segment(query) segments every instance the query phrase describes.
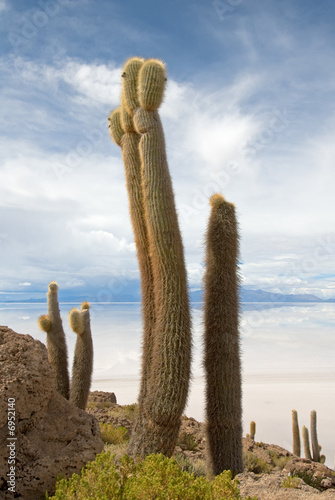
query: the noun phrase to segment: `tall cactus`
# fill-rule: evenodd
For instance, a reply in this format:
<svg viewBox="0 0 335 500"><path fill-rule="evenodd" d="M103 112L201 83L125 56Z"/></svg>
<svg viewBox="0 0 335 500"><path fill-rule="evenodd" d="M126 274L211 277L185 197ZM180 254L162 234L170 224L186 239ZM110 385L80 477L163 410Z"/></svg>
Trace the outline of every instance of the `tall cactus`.
<svg viewBox="0 0 335 500"><path fill-rule="evenodd" d="M143 456L152 453L161 452L168 456L172 455L178 436L181 415L186 403L189 384L191 354L190 317L186 273L182 243L175 206L171 180L166 157L164 134L159 115L157 111L163 99L166 77L165 65L159 61L151 59L144 62L139 69L137 85L133 82L137 79L134 60L127 61L123 77L124 81L120 119L113 112L110 118L110 127L113 138L118 139L122 149L125 120L121 121L124 106L127 112L126 120L132 116L135 130L140 136L138 148L141 162L141 182L144 214L152 276L151 281L154 298L154 306L149 341L143 343L142 381L139 402L140 412L130 450L133 455L139 454ZM148 369L143 369L145 360L149 360ZM125 160L126 171L128 164Z"/></svg>
<svg viewBox="0 0 335 500"><path fill-rule="evenodd" d="M313 461L318 462L320 462L320 452L317 435L317 415L315 410L312 410L310 416L310 422L311 438Z"/></svg>
<svg viewBox="0 0 335 500"><path fill-rule="evenodd" d="M206 398L207 437L210 467L214 475L218 475L224 470L230 469L234 474L243 472L242 445L242 407L240 354L238 325L239 313L238 291L239 277L237 272L238 250L238 232L234 205L227 202L220 194L215 194L210 199L211 211L206 238L206 270L204 279L205 325L205 348Z"/></svg>
<svg viewBox="0 0 335 500"><path fill-rule="evenodd" d="M143 331L143 346L141 386L138 401L138 417L132 435L128 450L129 454L133 453L134 442L140 434L144 424L143 406L147 393L147 385L151 378L151 373L153 337L153 332L155 321L155 311L153 279L151 261L149 250L148 233L145 218L144 198L142 187L141 164L139 152L139 141L141 136L135 131L132 116L133 112L139 105L137 94L137 83L139 71L143 63L143 59L137 58L132 58L126 62L123 70L121 106L109 116L111 138L121 147L128 194L130 215L134 234L141 280Z"/></svg>
<svg viewBox="0 0 335 500"><path fill-rule="evenodd" d="M77 338L75 348L72 372L70 400L77 408L85 409L86 407L90 387L93 368L93 347L90 324L90 317L89 310L90 306L87 302L83 302L81 306L81 311L75 308L69 312L69 320L72 330L77 334Z"/></svg>
<svg viewBox="0 0 335 500"><path fill-rule="evenodd" d="M47 342L48 358L54 372L56 381L56 389L61 395L67 399L69 399L69 385L68 362L66 341L59 309L58 296L58 284L53 281L49 283L47 295L48 314L40 316L38 320L38 324L41 329L47 333Z"/></svg>
<svg viewBox="0 0 335 500"><path fill-rule="evenodd" d="M298 419L298 414L296 410L292 410L292 423L293 443L293 454L299 457L300 457L301 451L300 437Z"/></svg>

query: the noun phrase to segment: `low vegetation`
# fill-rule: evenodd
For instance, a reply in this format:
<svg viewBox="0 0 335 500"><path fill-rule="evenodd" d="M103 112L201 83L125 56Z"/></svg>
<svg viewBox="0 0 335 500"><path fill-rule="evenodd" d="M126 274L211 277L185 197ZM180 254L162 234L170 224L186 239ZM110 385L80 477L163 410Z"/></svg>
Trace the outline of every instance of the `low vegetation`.
<svg viewBox="0 0 335 500"><path fill-rule="evenodd" d="M197 477L192 473L181 470L174 458L166 458L163 454L150 455L144 460L135 461L125 454L118 462L113 454L104 451L96 457L95 461L88 463L82 470L80 475L75 474L69 479L62 479L57 482L55 495L50 497L46 494L46 499L65 500L86 500L91 497L100 500L140 500L159 499L174 500L240 500L241 498L236 480L232 480L231 471L225 471L211 481L202 476ZM249 497L245 500L258 500Z"/></svg>
<svg viewBox="0 0 335 500"><path fill-rule="evenodd" d="M129 440L128 431L125 427L121 426L119 427L115 427L108 423L100 423L100 427L101 437L105 444L121 444L126 442Z"/></svg>
<svg viewBox="0 0 335 500"><path fill-rule="evenodd" d="M281 487L286 488L292 488L296 489L300 487L299 486L301 482L300 478L296 476L288 476L282 481L281 486Z"/></svg>

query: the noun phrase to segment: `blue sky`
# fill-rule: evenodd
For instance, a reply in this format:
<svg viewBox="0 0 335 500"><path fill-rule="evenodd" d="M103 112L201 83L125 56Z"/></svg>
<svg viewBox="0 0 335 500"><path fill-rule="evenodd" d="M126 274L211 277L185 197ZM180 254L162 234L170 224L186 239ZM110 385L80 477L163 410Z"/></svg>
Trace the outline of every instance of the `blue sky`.
<svg viewBox="0 0 335 500"><path fill-rule="evenodd" d="M58 280L61 289L92 286L106 288L139 278L120 151L108 138L107 117L112 109L118 106L122 65L129 56L156 57L166 61L168 76L166 96L161 112L184 244L190 287L199 288L203 270L204 238L209 212L208 198L215 192L220 192L237 206L241 237L241 270L245 286L283 293L313 293L321 297L335 297L334 271L335 257L334 213L335 209L335 65L334 2L254 0L188 1L183 2L58 0L0 0L1 161L0 291L45 290L49 281Z"/></svg>

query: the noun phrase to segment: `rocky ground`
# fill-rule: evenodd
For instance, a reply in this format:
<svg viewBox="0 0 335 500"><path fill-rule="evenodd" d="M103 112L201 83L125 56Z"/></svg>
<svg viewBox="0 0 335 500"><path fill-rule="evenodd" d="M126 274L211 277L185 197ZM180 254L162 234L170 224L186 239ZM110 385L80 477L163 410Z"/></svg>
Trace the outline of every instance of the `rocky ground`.
<svg viewBox="0 0 335 500"><path fill-rule="evenodd" d="M249 438L243 438L243 450L245 466L245 471L237 476L242 496L256 496L260 500L289 500L293 499L328 500L335 499L335 472L324 465L294 456L285 449L273 444L258 443ZM196 421L195 419L183 416L179 439L174 453L180 462L182 456L185 460L185 464L190 463L194 465L194 470L205 471L206 440L204 424ZM109 423L116 427L126 427L130 436L136 412L135 404L125 408L117 404L115 394L96 391L90 394L87 412L96 417L100 422Z"/></svg>

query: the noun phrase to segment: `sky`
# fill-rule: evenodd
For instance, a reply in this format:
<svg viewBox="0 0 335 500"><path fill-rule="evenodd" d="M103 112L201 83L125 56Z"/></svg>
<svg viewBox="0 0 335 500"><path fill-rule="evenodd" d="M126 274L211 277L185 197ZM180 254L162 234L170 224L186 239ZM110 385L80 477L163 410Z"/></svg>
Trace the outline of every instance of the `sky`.
<svg viewBox="0 0 335 500"><path fill-rule="evenodd" d="M330 0L319 2L308 0L192 0L160 2L150 0L117 2L109 0L0 0L0 103L1 152L0 165L0 293L46 291L50 280L57 280L61 289L116 291L139 278L135 247L130 220L121 151L109 138L106 117L119 105L122 66L129 57L159 58L166 63L168 78L165 99L160 111L166 138L167 152L183 240L190 289L200 288L204 267L204 237L210 210L208 198L217 191L236 205L240 234L240 268L244 287L282 293L311 293L323 298L335 297L335 239L334 224L335 202L335 31L335 3Z"/></svg>

